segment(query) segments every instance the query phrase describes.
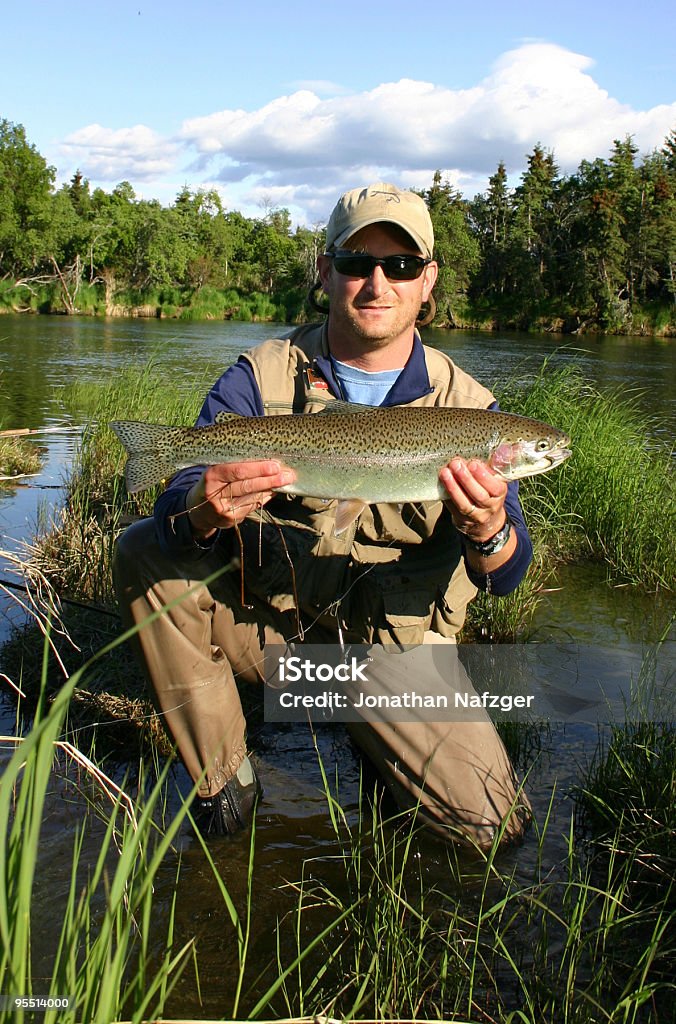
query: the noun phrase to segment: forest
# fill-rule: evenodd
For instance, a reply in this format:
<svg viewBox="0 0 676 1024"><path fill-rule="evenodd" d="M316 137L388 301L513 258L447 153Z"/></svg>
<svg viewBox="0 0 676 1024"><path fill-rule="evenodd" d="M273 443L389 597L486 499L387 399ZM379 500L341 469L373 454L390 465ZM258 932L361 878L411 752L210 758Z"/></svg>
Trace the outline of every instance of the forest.
<svg viewBox="0 0 676 1024"><path fill-rule="evenodd" d="M69 182L56 188L56 171L27 139L24 126L0 118L0 312L20 312L156 316L180 318L297 321L314 316L305 300L315 280L315 260L323 245L323 225L293 226L289 210L264 205L258 218L224 208L217 190L183 188L169 207L137 196L131 183L122 180L110 193L94 187L78 170ZM553 152L538 143L527 157L518 186L510 188L506 166L499 161L484 193L465 199L437 170L429 187L422 191L434 224L440 273L436 291L436 326L675 336L676 330L676 128L659 149L641 156L631 136L615 141L608 156L582 161L574 174L561 175Z"/></svg>

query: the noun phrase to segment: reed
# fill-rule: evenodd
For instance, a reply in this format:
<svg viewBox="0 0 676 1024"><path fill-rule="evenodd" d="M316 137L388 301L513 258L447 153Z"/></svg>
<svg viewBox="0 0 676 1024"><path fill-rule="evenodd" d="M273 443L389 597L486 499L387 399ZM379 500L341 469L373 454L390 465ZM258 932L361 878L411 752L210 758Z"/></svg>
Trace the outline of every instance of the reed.
<svg viewBox="0 0 676 1024"><path fill-rule="evenodd" d="M662 638L645 655L637 678L634 682L625 722L612 724L600 733L595 751L586 766L576 794L579 828L582 836L591 836L595 844L619 865L631 859L635 881L641 884L645 898L652 889L672 886L676 871L676 700L673 687L673 668L661 682L658 666L666 666L673 619Z"/></svg>
<svg viewBox="0 0 676 1024"><path fill-rule="evenodd" d="M298 901L293 924L299 944L325 908L347 915L343 925L324 947L318 963L308 963L309 974L299 972L293 999L287 991L286 1012L308 1013L318 1004L338 1019L440 1019L532 1024L544 1022L630 1022L667 1020L673 952L667 935L674 916L667 889L651 906L637 906L633 896L634 876L630 862L620 874L611 863L602 878L589 850L576 844L572 819L569 825L567 855L563 864L544 864L551 805L542 823L535 823L537 854L530 879L498 851L498 845L472 860L448 847L445 880L431 885L425 868L430 848L413 824L399 818L386 821L374 799L371 814L360 812L356 823L350 823L325 777L328 804L334 826L344 882L322 880L322 865L312 860L295 888Z"/></svg>
<svg viewBox="0 0 676 1024"><path fill-rule="evenodd" d="M42 459L39 447L20 436L20 431L15 434L10 431L3 431L3 418L0 410L0 487L18 477L38 473L42 464ZM0 369L0 402L2 402L3 394L6 390L3 385L2 374ZM2 305L3 290L2 286L4 282L0 282L0 309Z"/></svg>
<svg viewBox="0 0 676 1024"><path fill-rule="evenodd" d="M38 974L33 961L34 935L41 927L40 907L33 900L36 876L44 855L40 837L49 803L48 795L57 765L57 748L72 695L82 673L75 673L48 706L44 687L32 727L9 760L0 783L0 937L0 989L5 993L69 998L68 1008L47 1009L43 1018L47 1024L117 1020L123 1007L131 1007L134 1022L156 1015L192 955L192 942L176 950L173 941L173 920L170 914L164 941L164 951L158 969L149 970L149 923L153 898L153 882L186 813L182 809L161 835L152 821L163 788L161 779L134 813L123 813L130 805L120 790L111 812L105 816L105 829L95 864L82 864L83 840L88 823L73 832L70 882L62 908L62 928L51 950L50 975ZM34 1018L33 1012L9 1005L7 1018L20 1024Z"/></svg>
<svg viewBox="0 0 676 1024"><path fill-rule="evenodd" d="M114 380L98 387L73 385L64 398L71 406L89 417L89 425L85 431L72 470L65 504L55 512L51 521L43 522L38 536L30 548L30 556L61 593L112 606L110 569L115 538L126 522L151 513L158 488L136 495L127 495L122 475L124 456L107 423L115 419L140 419L159 422L192 424L197 416L201 396L208 388L205 372L197 374L194 381L178 383L161 372L152 360L140 371L133 367Z"/></svg>

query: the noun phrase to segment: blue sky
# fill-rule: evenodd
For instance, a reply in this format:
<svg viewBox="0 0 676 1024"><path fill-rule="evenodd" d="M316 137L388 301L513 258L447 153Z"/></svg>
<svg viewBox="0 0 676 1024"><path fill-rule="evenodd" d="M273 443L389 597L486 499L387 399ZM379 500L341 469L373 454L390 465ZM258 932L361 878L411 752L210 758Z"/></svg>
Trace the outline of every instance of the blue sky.
<svg viewBox="0 0 676 1024"><path fill-rule="evenodd" d="M381 178L408 187L427 187L437 167L467 196L481 189L502 158L515 184L536 141L551 149L562 171L573 171L581 159L607 155L614 139L632 133L643 153L659 146L676 121L676 17L668 0L569 0L554 7L540 2L455 4L448 0L381 0L377 3L258 2L149 0L56 3L27 1L3 12L3 49L0 64L0 116L24 125L28 138L57 170L58 181L68 180L76 168L107 191L126 178L140 196L171 203L182 186L219 189L227 208L258 216L266 205L289 207L294 221L323 222L341 190Z"/></svg>

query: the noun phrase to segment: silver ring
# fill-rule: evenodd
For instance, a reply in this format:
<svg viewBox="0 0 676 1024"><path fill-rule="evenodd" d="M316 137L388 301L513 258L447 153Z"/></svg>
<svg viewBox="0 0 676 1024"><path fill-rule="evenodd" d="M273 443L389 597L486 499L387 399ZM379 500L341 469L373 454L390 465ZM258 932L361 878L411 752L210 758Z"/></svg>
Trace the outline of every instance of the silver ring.
<svg viewBox="0 0 676 1024"><path fill-rule="evenodd" d="M476 509L477 508L476 504L472 504L472 505L468 511L464 514L466 518L467 517L470 516Z"/></svg>

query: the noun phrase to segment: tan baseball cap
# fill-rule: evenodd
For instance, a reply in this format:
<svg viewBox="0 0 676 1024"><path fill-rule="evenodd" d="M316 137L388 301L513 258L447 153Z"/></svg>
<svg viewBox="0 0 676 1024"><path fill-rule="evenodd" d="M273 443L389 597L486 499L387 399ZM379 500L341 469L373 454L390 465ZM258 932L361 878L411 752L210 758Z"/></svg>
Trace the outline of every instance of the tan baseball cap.
<svg viewBox="0 0 676 1024"><path fill-rule="evenodd" d="M371 224L383 222L395 224L404 230L412 239L423 256L431 259L434 245L433 227L426 204L420 196L408 191L402 191L393 184L379 182L349 191L342 196L332 212L327 225L326 249L339 248L359 230Z"/></svg>

